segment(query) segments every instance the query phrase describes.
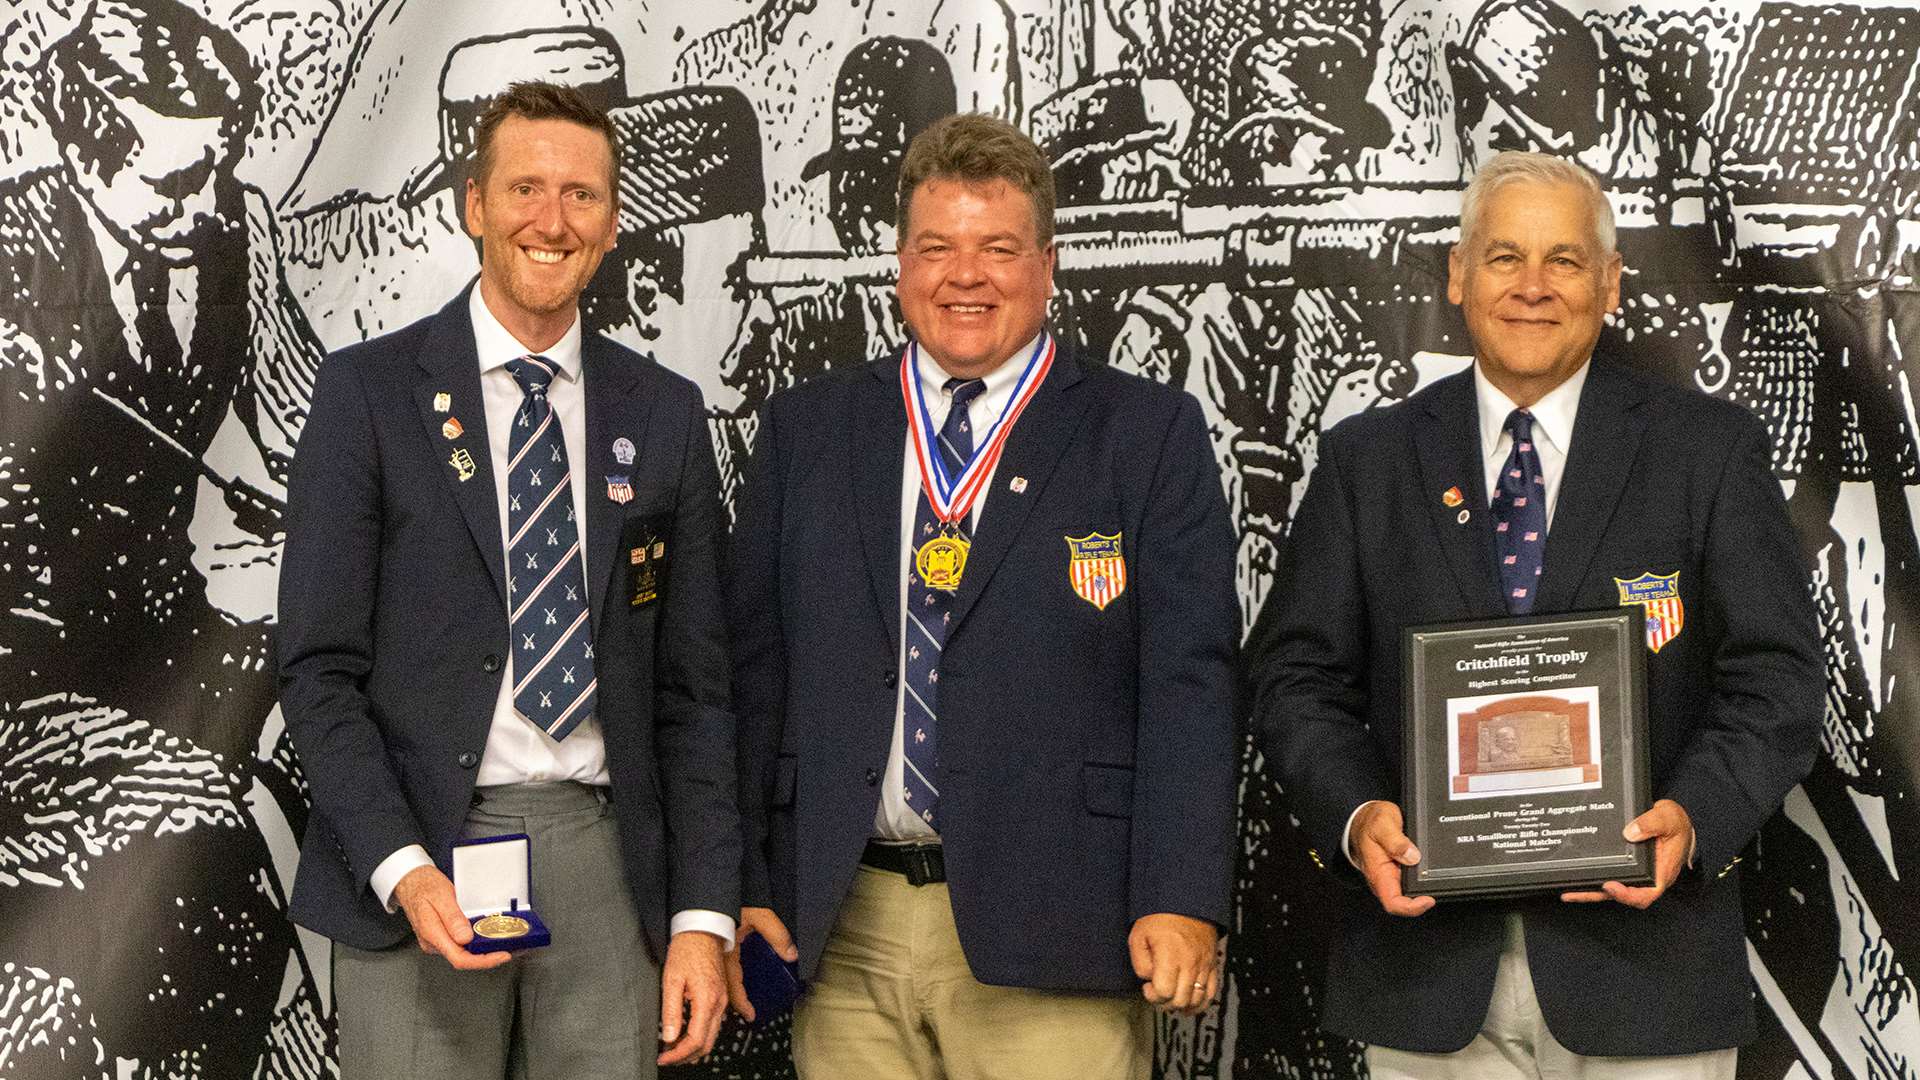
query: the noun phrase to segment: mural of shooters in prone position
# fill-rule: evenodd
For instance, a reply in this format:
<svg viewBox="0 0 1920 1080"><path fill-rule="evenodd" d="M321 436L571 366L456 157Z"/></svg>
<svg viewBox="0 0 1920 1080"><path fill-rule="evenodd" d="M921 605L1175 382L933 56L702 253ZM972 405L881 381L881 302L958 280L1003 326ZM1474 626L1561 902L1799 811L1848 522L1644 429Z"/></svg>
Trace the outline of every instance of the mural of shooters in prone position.
<svg viewBox="0 0 1920 1080"><path fill-rule="evenodd" d="M273 690L263 626L236 623L209 603L186 532L203 481L222 491L214 506L257 537L279 530L273 501L211 468L205 457L224 418L279 425L281 388L249 383L249 349L285 348L274 369L297 381L305 326L279 279L267 203L233 173L256 116L258 71L228 33L176 0L99 0L43 54L34 102L58 144L61 162L0 184L0 271L10 290L0 314L0 482L0 592L5 592L0 715L0 908L0 1057L11 1075L101 1076L120 1058L172 1075L252 1075L255 1061L226 1047L266 1047L292 946L265 846L242 799ZM290 775L263 778L280 793L297 785ZM44 933L56 908L59 925L76 932Z"/></svg>
<svg viewBox="0 0 1920 1080"><path fill-rule="evenodd" d="M720 464L723 496L729 499L747 456L749 417L764 397L749 398L748 389L764 395L765 382L746 382L769 368L774 311L764 292L749 290L743 273L746 258L767 251L762 212L765 202L759 135L751 104L737 88L694 87L663 92L609 110L620 137L621 212L618 245L607 262L620 277L617 291L584 296L582 312L587 330L607 335L694 381L702 390Z"/></svg>
<svg viewBox="0 0 1920 1080"><path fill-rule="evenodd" d="M1360 314L1381 289L1353 284L1380 281L1385 273L1373 249L1390 222L1311 224L1298 212L1308 188L1355 178L1354 167L1363 151L1383 145L1391 135L1386 117L1367 97L1374 76L1378 26L1363 10L1337 21L1331 11L1296 15L1297 36L1267 35L1246 40L1226 65L1226 134L1219 152L1233 198L1268 209L1253 213L1241 242L1291 245L1284 285L1247 273L1234 280L1157 286L1136 291L1120 304L1123 320L1109 353L1115 365L1184 387L1205 401L1216 454L1221 460L1241 538L1237 575L1245 616L1251 619L1266 591L1305 463L1300 454L1342 378L1373 370L1384 394L1404 395L1411 381L1397 377L1405 353L1379 340Z"/></svg>
<svg viewBox="0 0 1920 1080"><path fill-rule="evenodd" d="M845 58L834 83L832 140L829 147L806 164L802 179L827 178L829 218L841 249L852 258L888 256L893 249L899 166L909 142L934 121L956 110L956 85L946 56L924 41L882 36L860 43ZM892 290L885 282L828 281L790 301L780 297L775 342L776 367L768 376L778 384L748 392L757 401L779 387L804 380L832 366L856 364L903 346L906 337Z"/></svg>

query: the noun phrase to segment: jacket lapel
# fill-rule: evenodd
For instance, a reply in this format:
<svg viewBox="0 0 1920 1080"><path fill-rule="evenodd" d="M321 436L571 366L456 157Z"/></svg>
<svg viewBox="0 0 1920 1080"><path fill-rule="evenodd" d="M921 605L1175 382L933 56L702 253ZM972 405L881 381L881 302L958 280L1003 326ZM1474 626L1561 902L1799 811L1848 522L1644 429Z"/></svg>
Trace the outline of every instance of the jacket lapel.
<svg viewBox="0 0 1920 1080"><path fill-rule="evenodd" d="M436 315L416 361L424 374L414 387L415 402L441 477L459 508L487 568L503 612L506 604L503 549L476 347L468 307L469 286ZM445 437L449 419L461 429L455 438ZM447 410L438 409L439 395L447 394Z"/></svg>
<svg viewBox="0 0 1920 1080"><path fill-rule="evenodd" d="M1069 392L1084 377L1068 348L1060 347L1044 384L1039 388L1010 433L979 520L952 611L952 625L957 629L1014 543L1046 488L1052 472L1066 455L1087 404L1087 395ZM1031 494L1017 496L1007 488L1011 477L1026 477Z"/></svg>
<svg viewBox="0 0 1920 1080"><path fill-rule="evenodd" d="M638 482L643 469L674 482L682 466L678 458L668 460L646 439L653 404L651 396L634 393L639 381L635 361L621 355L614 345L594 333L586 333L582 343L585 410L585 435L583 481L586 485L585 559L592 632L598 636L612 583L611 577L626 507L613 501L604 489L609 475L627 475L637 492L651 490L654 486ZM633 442L637 456L632 465L621 465L613 455L612 444L622 436Z"/></svg>
<svg viewBox="0 0 1920 1080"><path fill-rule="evenodd" d="M1614 513L1631 474L1647 418L1635 408L1645 397L1645 388L1624 377L1609 364L1596 358L1582 391L1571 442L1550 525L1536 611L1564 611L1572 601Z"/></svg>
<svg viewBox="0 0 1920 1080"><path fill-rule="evenodd" d="M1507 613L1495 570L1495 557L1483 462L1477 430L1477 412L1471 368L1435 384L1415 422L1414 436L1419 472L1417 498L1425 504L1470 617L1488 618ZM1448 506L1443 494L1454 487L1466 494L1463 504ZM1461 511L1467 511L1467 521L1459 521Z"/></svg>
<svg viewBox="0 0 1920 1080"><path fill-rule="evenodd" d="M900 525L906 432L906 414L899 383L899 361L897 357L875 361L869 368L872 379L855 379L852 392L855 399L850 446L853 501L862 547L867 560L876 608L882 615L889 641L896 650L899 644L901 549Z"/></svg>

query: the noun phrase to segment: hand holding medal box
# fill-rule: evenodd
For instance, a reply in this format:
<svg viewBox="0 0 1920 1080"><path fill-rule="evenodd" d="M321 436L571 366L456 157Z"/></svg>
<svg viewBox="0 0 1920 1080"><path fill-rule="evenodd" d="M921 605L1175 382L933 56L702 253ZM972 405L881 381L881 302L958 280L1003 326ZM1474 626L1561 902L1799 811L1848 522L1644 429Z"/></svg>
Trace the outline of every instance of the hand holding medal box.
<svg viewBox="0 0 1920 1080"><path fill-rule="evenodd" d="M1002 453L1015 422L1048 374L1055 355L1053 339L1043 332L1029 357L1007 405L955 470L941 451L919 373L918 344L911 344L903 351L900 380L923 494L941 526L939 532L920 543L915 551L914 571L928 588L948 592L958 591L971 545L964 524Z"/></svg>

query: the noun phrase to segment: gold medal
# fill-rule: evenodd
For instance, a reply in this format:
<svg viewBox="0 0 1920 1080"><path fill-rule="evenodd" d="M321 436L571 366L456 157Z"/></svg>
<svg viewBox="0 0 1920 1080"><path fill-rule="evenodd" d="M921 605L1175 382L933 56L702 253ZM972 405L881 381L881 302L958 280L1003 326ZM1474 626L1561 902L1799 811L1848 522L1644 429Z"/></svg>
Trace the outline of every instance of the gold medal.
<svg viewBox="0 0 1920 1080"><path fill-rule="evenodd" d="M503 939L523 936L529 932L530 926L527 920L515 916L496 914L478 920L474 925L475 932L481 936L494 939Z"/></svg>
<svg viewBox="0 0 1920 1080"><path fill-rule="evenodd" d="M970 548L969 542L962 536L955 534L944 534L933 537L918 548L915 558L915 569L927 587L936 590L953 592L958 589Z"/></svg>

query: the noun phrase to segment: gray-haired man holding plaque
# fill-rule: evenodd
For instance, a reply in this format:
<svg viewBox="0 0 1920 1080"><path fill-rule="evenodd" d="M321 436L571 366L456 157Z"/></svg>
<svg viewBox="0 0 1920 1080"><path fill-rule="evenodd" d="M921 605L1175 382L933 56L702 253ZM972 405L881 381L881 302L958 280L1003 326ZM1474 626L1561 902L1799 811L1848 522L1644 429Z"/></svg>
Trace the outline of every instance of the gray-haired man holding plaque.
<svg viewBox="0 0 1920 1080"><path fill-rule="evenodd" d="M1257 714L1297 816L1330 872L1353 883L1333 946L1322 1022L1365 1043L1374 1077L1732 1077L1736 1047L1754 1034L1742 925L1737 854L1811 765L1824 689L1806 570L1771 470L1767 431L1743 409L1649 379L1593 352L1606 314L1618 304L1622 268L1605 193L1586 169L1542 154L1502 153L1468 187L1448 295L1463 310L1476 362L1397 405L1351 418L1327 434L1290 540L1290 563L1255 634ZM1436 901L1401 893L1402 869L1423 859L1406 837L1401 786L1402 630L1416 625L1608 609L1646 602L1646 702L1652 807L1624 828L1626 842L1653 844L1655 881L1507 900Z"/></svg>

